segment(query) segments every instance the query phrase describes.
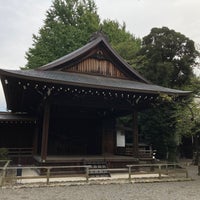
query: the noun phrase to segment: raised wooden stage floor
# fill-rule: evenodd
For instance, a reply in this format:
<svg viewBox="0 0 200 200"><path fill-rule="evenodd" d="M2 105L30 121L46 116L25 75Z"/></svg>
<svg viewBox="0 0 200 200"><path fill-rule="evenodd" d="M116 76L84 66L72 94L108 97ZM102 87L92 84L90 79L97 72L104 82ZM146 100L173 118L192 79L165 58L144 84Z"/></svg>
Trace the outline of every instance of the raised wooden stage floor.
<svg viewBox="0 0 200 200"><path fill-rule="evenodd" d="M138 159L132 156L111 155L80 155L74 156L76 155L60 156L47 156L46 161L44 162L42 162L41 157L36 155L34 158L36 161L38 165L83 165L88 162L90 162L103 161L107 163L108 167L113 167L111 168L120 167L124 167L129 164L134 164L138 163Z"/></svg>

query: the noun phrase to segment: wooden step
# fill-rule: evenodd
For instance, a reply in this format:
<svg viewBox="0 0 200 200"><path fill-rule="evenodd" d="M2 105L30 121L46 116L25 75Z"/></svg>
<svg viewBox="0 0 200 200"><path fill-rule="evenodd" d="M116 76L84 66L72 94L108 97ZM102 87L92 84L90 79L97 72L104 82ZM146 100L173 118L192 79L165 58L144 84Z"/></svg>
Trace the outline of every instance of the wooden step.
<svg viewBox="0 0 200 200"><path fill-rule="evenodd" d="M108 170L107 164L106 162L102 160L103 161L99 160L95 161L94 160L92 161L87 160L84 164L86 165L90 165L91 166L89 170L89 176L92 177L110 177L110 172Z"/></svg>

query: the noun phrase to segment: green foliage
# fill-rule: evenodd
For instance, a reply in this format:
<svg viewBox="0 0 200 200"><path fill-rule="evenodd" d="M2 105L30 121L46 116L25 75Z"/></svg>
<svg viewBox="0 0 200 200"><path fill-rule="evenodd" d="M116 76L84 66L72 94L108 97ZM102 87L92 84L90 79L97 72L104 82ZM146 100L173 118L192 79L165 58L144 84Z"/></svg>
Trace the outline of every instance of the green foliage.
<svg viewBox="0 0 200 200"><path fill-rule="evenodd" d="M179 137L186 136L196 135L200 133L200 114L199 116L200 110L200 102L198 98L196 101L197 102L190 102L192 103L182 105L178 104L176 105L177 107L178 112L175 113L174 118L175 116L177 120L176 127L176 132Z"/></svg>
<svg viewBox="0 0 200 200"><path fill-rule="evenodd" d="M108 35L109 41L115 50L125 59L130 63L134 63L136 54L140 48L141 41L128 32L127 33L125 24L121 25L116 21L108 20L104 20L101 25L99 16L97 13L97 9L95 4L93 0L54 0L52 5L50 9L46 12L46 18L44 22L44 26L40 29L38 35L33 35L33 44L31 48L26 53L26 58L28 62L25 67L28 68L34 68L39 67L65 55L79 48L87 43L94 32L101 30L107 35Z"/></svg>
<svg viewBox="0 0 200 200"><path fill-rule="evenodd" d="M130 33L126 31L126 27L125 23L122 25L120 25L117 21L105 20L104 20L101 26L102 27L102 31L107 35L112 46L118 53L120 55L126 60L129 64L134 65L136 58L136 56L138 52L140 49L141 44L141 40L140 39L135 37Z"/></svg>
<svg viewBox="0 0 200 200"><path fill-rule="evenodd" d="M184 86L184 89L189 91L193 91L193 96L200 97L200 77L196 77L196 76L192 78L190 82L190 84Z"/></svg>
<svg viewBox="0 0 200 200"><path fill-rule="evenodd" d="M196 63L196 59L199 54L195 49L194 42L182 34L169 29L166 27L161 28L153 28L149 34L143 38L142 47L138 54L138 58L137 62L138 66L138 70L148 79L152 81L153 83L168 87L179 88L189 83L192 77L194 76L192 68Z"/></svg>
<svg viewBox="0 0 200 200"><path fill-rule="evenodd" d="M26 58L28 61L26 68L35 68L41 66L65 55L82 46L88 41L92 33L98 30L100 21L99 16L98 17L95 3L91 0L54 0L52 6L47 12L44 26L39 30L39 36L33 35L33 47L29 48L28 52L26 54Z"/></svg>
<svg viewBox="0 0 200 200"><path fill-rule="evenodd" d="M194 90L198 91L198 87L193 84L198 82L193 73L193 67L196 63L196 59L199 55L194 46L194 42L182 34L169 29L166 27L161 28L153 28L150 33L150 34L144 37L142 43L142 47L138 54L137 64L139 65L138 70L148 79L154 83L160 85L179 89ZM187 101L178 102L174 102L173 98L161 94L160 96L163 102L159 105L141 114L140 118L141 130L142 133L147 135L150 143L152 143L154 148L158 150L158 154L159 158L167 158L171 161L175 161L177 152L177 148L181 141L182 135L191 134L191 130L195 129L197 124L192 122L189 118L191 110L188 110L188 103L191 103L192 98L188 98Z"/></svg>
<svg viewBox="0 0 200 200"><path fill-rule="evenodd" d="M174 134L175 133L174 118L171 117L173 113L173 109L169 109L171 103L167 104L166 103L160 105L144 111L139 115L140 133L142 133L143 134L145 139L148 144L152 144L153 148L157 150L157 158L163 159L167 158L167 151L169 154L170 145L174 145L175 141Z"/></svg>

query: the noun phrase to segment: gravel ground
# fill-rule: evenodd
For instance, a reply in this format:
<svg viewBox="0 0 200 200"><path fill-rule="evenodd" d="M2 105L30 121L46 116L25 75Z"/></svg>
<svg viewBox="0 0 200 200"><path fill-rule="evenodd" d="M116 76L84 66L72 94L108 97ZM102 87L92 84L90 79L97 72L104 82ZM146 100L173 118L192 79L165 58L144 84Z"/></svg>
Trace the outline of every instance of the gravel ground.
<svg viewBox="0 0 200 200"><path fill-rule="evenodd" d="M9 189L0 189L0 200L63 200L123 200L185 200L200 200L200 178L197 174L197 166L189 166L189 174L195 181L175 182L147 183L131 184L121 184L99 185L70 186L56 187L31 188Z"/></svg>

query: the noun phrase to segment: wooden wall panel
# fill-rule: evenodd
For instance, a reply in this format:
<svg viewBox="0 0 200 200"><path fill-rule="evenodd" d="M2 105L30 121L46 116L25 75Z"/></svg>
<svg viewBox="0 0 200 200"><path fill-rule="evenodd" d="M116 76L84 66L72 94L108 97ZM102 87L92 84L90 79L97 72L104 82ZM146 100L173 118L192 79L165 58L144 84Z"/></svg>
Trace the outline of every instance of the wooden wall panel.
<svg viewBox="0 0 200 200"><path fill-rule="evenodd" d="M126 77L123 72L120 71L114 64L107 60L102 60L93 58L89 58L85 60L76 65L69 68L64 68L62 71L76 72L83 73L91 74L100 75L111 77L120 78L126 78Z"/></svg>

